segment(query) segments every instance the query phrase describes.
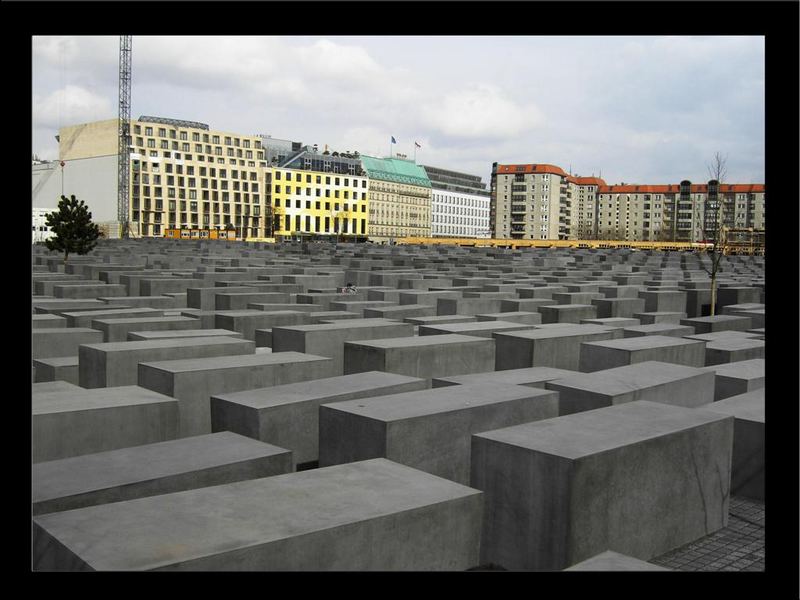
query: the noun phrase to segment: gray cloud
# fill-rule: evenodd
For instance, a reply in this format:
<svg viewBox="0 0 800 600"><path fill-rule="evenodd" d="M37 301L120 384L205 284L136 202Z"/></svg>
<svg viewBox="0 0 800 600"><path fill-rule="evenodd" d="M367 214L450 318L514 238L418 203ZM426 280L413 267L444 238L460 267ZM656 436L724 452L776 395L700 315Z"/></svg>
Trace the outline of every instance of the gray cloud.
<svg viewBox="0 0 800 600"><path fill-rule="evenodd" d="M392 150L413 156L415 140L424 146L417 153L418 162L489 176L492 162L550 162L586 175L602 170L605 180L662 183L705 177L705 164L717 149L730 157L729 177L743 182L764 180L764 40L760 37L434 37L133 37L133 115L149 114L203 121L217 129L247 133L264 132L277 137L382 155L389 151L389 135L399 140ZM41 154L54 151L52 141L59 125L116 116L118 37L36 37L33 41L33 150Z"/></svg>

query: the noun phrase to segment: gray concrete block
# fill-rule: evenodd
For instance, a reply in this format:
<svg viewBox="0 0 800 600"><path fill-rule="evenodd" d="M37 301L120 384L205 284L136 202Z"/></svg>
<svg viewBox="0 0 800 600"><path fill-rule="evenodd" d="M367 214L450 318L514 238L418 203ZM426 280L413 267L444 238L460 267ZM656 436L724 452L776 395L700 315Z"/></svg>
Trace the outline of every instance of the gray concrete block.
<svg viewBox="0 0 800 600"><path fill-rule="evenodd" d="M642 325L646 325L660 323L665 323L680 324L680 319L685 318L688 314L685 312L678 312L656 311L654 312L650 312L636 313L632 316L639 319Z"/></svg>
<svg viewBox="0 0 800 600"><path fill-rule="evenodd" d="M478 321L501 321L518 323L532 325L537 325L541 324L541 314L537 312L515 311L513 312L505 312L476 315Z"/></svg>
<svg viewBox="0 0 800 600"><path fill-rule="evenodd" d="M418 317L408 317L404 319L404 322L419 326L420 325L430 325L454 323L463 323L474 322L478 321L477 316L459 315L436 315L438 316Z"/></svg>
<svg viewBox="0 0 800 600"><path fill-rule="evenodd" d="M65 381L78 386L78 355L73 356L33 359L33 366L35 369L34 382L49 382L59 380Z"/></svg>
<svg viewBox="0 0 800 600"><path fill-rule="evenodd" d="M48 298L49 299L38 299L34 298L32 301L32 309L34 314L55 314L70 311L97 310L105 310L112 307L101 299L90 299L80 300Z"/></svg>
<svg viewBox="0 0 800 600"><path fill-rule="evenodd" d="M79 349L79 381L81 386L88 388L97 388L136 385L138 378L138 363L165 360L226 356L242 354L254 354L255 346L252 341L235 339L228 337L213 337L211 338L181 339L173 340L165 339L144 341L114 342L82 345Z"/></svg>
<svg viewBox="0 0 800 600"><path fill-rule="evenodd" d="M708 410L734 417L734 432L731 483L731 494L765 501L764 463L765 459L765 388L760 388L747 393L722 399L710 406Z"/></svg>
<svg viewBox="0 0 800 600"><path fill-rule="evenodd" d="M173 439L177 436L178 404L174 399L136 386L124 386L99 390L89 390L81 388L55 388L41 393L36 390L36 386L46 386L52 384L40 383L34 385L32 397L32 462L35 463Z"/></svg>
<svg viewBox="0 0 800 600"><path fill-rule="evenodd" d="M470 477L470 436L475 433L558 416L558 394L540 389L512 385L480 383L446 387L321 405L319 420L319 465L324 466L381 457L466 485Z"/></svg>
<svg viewBox="0 0 800 600"><path fill-rule="evenodd" d="M729 315L717 315L712 316L681 319L680 324L694 327L696 334L713 333L724 331L744 331L753 327L751 318Z"/></svg>
<svg viewBox="0 0 800 600"><path fill-rule="evenodd" d="M566 286L556 285L551 285L547 286L536 286L528 288L520 288L516 291L521 299L545 299L552 300L553 294L556 293L566 293L567 289Z"/></svg>
<svg viewBox="0 0 800 600"><path fill-rule="evenodd" d="M147 294L141 296L125 296L117 298L111 297L104 297L98 298L106 304L105 308L119 308L123 306L132 307L146 307L158 309L175 309L175 298L169 296L159 295L148 296Z"/></svg>
<svg viewBox="0 0 800 600"><path fill-rule="evenodd" d="M530 367L526 368L469 374L449 377L433 378L431 384L433 388L457 385L462 385L480 383L495 383L509 385L519 385L540 388L545 388L546 382L556 379L565 378L578 372L548 367Z"/></svg>
<svg viewBox="0 0 800 600"><path fill-rule="evenodd" d="M198 330L202 322L198 319L186 317L146 317L144 318L108 318L96 319L91 322L91 327L103 332L103 342L122 342L128 340L128 334L132 332L153 331Z"/></svg>
<svg viewBox="0 0 800 600"><path fill-rule="evenodd" d="M639 292L639 297L645 301L644 310L636 312L687 312L687 293L682 291L668 291L643 291Z"/></svg>
<svg viewBox="0 0 800 600"><path fill-rule="evenodd" d="M691 409L644 401L623 404L473 435L471 486L485 492L484 523L481 540L481 564L491 563L513 570L560 570L610 549L645 561L719 530L727 524L734 419L701 408Z"/></svg>
<svg viewBox="0 0 800 600"><path fill-rule="evenodd" d="M33 570L160 570L211 571L464 570L477 565L482 501L481 492L384 459L366 461L79 509L33 517Z"/></svg>
<svg viewBox="0 0 800 600"><path fill-rule="evenodd" d="M179 400L179 437L199 435L211 432L210 397L214 395L286 384L334 376L333 362L330 358L292 352L255 354L147 362L140 362L138 366L138 385Z"/></svg>
<svg viewBox="0 0 800 600"><path fill-rule="evenodd" d="M344 344L344 374L368 371L378 371L394 373L427 379L435 377L443 377L492 370L495 360L495 343L493 339L453 334L418 337L406 337L386 339L374 339L366 341L349 341Z"/></svg>
<svg viewBox="0 0 800 600"><path fill-rule="evenodd" d="M56 298L71 299L94 299L100 297L118 297L128 295L125 286L117 284L106 284L95 281L93 285L89 284L76 284L71 282L64 284L57 284L53 286L53 294Z"/></svg>
<svg viewBox="0 0 800 600"><path fill-rule="evenodd" d="M437 315L474 315L486 313L502 312L500 306L503 299L495 298L439 298L437 301Z"/></svg>
<svg viewBox="0 0 800 600"><path fill-rule="evenodd" d="M227 337L241 339L243 338L242 334L237 332L225 329L188 329L186 330L139 331L133 331L128 333L128 341L143 341L164 339L167 340L174 340L186 338L200 338Z"/></svg>
<svg viewBox="0 0 800 600"><path fill-rule="evenodd" d="M483 321L479 321L467 323L454 323L431 325L420 325L418 335L422 336L454 334L490 338L496 332L505 332L534 329L535 325L525 323L513 322L509 322L501 320L487 320Z"/></svg>
<svg viewBox="0 0 800 600"><path fill-rule="evenodd" d="M290 451L227 431L210 434L38 463L32 466L32 492L33 514L37 515L187 490L288 473L293 471Z"/></svg>
<svg viewBox="0 0 800 600"><path fill-rule="evenodd" d="M623 337L627 338L632 337L650 336L657 335L661 336L684 337L693 335L694 331L693 327L668 323L653 323L653 324L628 327L623 328Z"/></svg>
<svg viewBox="0 0 800 600"><path fill-rule="evenodd" d="M256 290L252 287L248 286L242 286L220 287L209 287L187 288L187 307L205 311L216 310L216 295L220 294L240 292L251 292Z"/></svg>
<svg viewBox="0 0 800 600"><path fill-rule="evenodd" d="M601 298L591 300L591 304L597 308L597 314L598 318L608 318L613 317L626 318L632 318L635 313L643 312L645 301L640 298L624 297L622 298Z"/></svg>
<svg viewBox="0 0 800 600"><path fill-rule="evenodd" d="M236 331L242 334L245 339L255 340L255 329L267 329L277 326L301 325L309 323L309 313L301 311L286 310L280 311L265 311L249 309L236 311L215 311L215 327Z"/></svg>
<svg viewBox="0 0 800 600"><path fill-rule="evenodd" d="M344 345L347 341L378 339L394 337L408 337L413 335L413 328L411 324L383 319L353 319L324 324L272 327L272 347L274 352L292 351L331 357L334 361L339 374L343 374L344 356ZM367 370L381 370L379 369L363 369Z"/></svg>
<svg viewBox="0 0 800 600"><path fill-rule="evenodd" d="M670 569L663 567L609 550L564 569L564 571L603 571L608 572L631 571L671 571Z"/></svg>
<svg viewBox="0 0 800 600"><path fill-rule="evenodd" d="M580 320L580 324L589 324L600 325L609 327L624 328L641 325L639 319L624 317L604 317L606 318L584 319Z"/></svg>
<svg viewBox="0 0 800 600"><path fill-rule="evenodd" d="M45 328L49 329L58 328L66 328L67 319L64 317L59 315L45 314L37 314L31 316L32 324L32 329L41 329Z"/></svg>
<svg viewBox="0 0 800 600"><path fill-rule="evenodd" d="M693 408L713 402L715 380L711 373L701 369L657 361L646 361L627 366L588 373L578 373L559 379L549 380L544 388L559 392L559 414L564 415L641 400Z"/></svg>
<svg viewBox="0 0 800 600"><path fill-rule="evenodd" d="M518 312L522 311L535 312L540 312L539 308L543 306L550 306L559 304L556 301L550 298L519 298L517 299L509 299L501 301L500 310L501 312Z"/></svg>
<svg viewBox="0 0 800 600"><path fill-rule="evenodd" d="M581 345L578 371L593 372L648 361L658 361L696 367L705 367L705 342L667 336L653 335L603 341L586 342Z"/></svg>
<svg viewBox="0 0 800 600"><path fill-rule="evenodd" d="M542 316L542 324L557 323L566 323L579 324L581 320L597 318L597 309L594 305L580 304L560 304L556 305L544 306L539 307L539 311Z"/></svg>
<svg viewBox="0 0 800 600"><path fill-rule="evenodd" d="M245 310L250 303L285 303L289 302L289 294L280 292L257 292L253 290L245 292L241 291L229 292L229 288L222 288L224 292L218 292L215 296L215 304L213 308L216 310Z"/></svg>
<svg viewBox="0 0 800 600"><path fill-rule="evenodd" d="M134 308L120 309L65 312L61 315L67 319L67 327L91 327L94 320L103 319L128 318L138 318L159 317L163 316L163 309L154 309L146 308Z"/></svg>
<svg viewBox="0 0 800 600"><path fill-rule="evenodd" d="M436 307L432 305L416 304L408 304L404 305L391 305L380 307L371 307L362 309L364 318L383 318L395 320L404 320L407 318L431 316L435 316L436 312Z"/></svg>
<svg viewBox="0 0 800 600"><path fill-rule="evenodd" d="M329 322L339 320L346 320L360 318L362 316L354 312L340 311L320 311L316 312L304 312L307 316L307 324L317 324L323 322Z"/></svg>
<svg viewBox="0 0 800 600"><path fill-rule="evenodd" d="M496 343L496 354L495 371L531 367L549 367L578 371L581 342L618 339L622 337L622 329L594 325L550 324L534 330L505 333L497 333L493 335Z"/></svg>
<svg viewBox="0 0 800 600"><path fill-rule="evenodd" d="M80 345L101 342L103 338L102 332L94 329L83 327L57 328L43 328L31 330L31 359L71 356L77 355Z"/></svg>
<svg viewBox="0 0 800 600"><path fill-rule="evenodd" d="M713 372L715 376L715 401L742 394L765 387L765 362L763 358L727 363L706 367L704 369Z"/></svg>
<svg viewBox="0 0 800 600"><path fill-rule="evenodd" d="M397 374L372 371L271 387L211 396L211 422L213 431L229 430L256 439L290 449L297 465L319 460L319 405L328 403L427 389L427 380Z"/></svg>
<svg viewBox="0 0 800 600"><path fill-rule="evenodd" d="M745 361L753 359L763 359L765 356L765 342L762 340L741 338L733 336L706 343L706 347L705 362L706 366L729 363L736 363L740 361Z"/></svg>

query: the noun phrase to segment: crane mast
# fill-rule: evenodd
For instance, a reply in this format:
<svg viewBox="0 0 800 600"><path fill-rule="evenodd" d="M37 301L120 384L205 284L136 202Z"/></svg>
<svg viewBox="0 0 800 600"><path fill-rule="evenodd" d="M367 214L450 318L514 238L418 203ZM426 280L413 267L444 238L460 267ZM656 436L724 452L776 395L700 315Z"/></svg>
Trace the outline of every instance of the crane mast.
<svg viewBox="0 0 800 600"><path fill-rule="evenodd" d="M131 95L131 36L120 36L119 63L119 86L118 161L118 219L121 230L121 237L126 238L130 237L129 188L130 166L130 117Z"/></svg>

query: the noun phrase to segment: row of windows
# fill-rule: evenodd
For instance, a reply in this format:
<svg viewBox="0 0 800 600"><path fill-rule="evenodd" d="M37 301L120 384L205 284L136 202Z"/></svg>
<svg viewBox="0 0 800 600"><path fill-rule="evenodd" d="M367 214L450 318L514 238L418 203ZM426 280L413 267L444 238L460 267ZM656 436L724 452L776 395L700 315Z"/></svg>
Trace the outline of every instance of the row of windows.
<svg viewBox="0 0 800 600"><path fill-rule="evenodd" d="M147 148L154 149L158 147L162 150L167 150L180 151L186 153L193 151L199 155L203 154L207 155L235 157L240 158L253 159L254 155L252 150L245 150L230 148L223 149L223 146L216 146L196 144L192 147L188 142L170 142L166 140L161 140L157 146L155 139L146 139L137 136L135 145L142 149ZM254 157L260 160L264 160L264 155L263 151L258 151Z"/></svg>
<svg viewBox="0 0 800 600"><path fill-rule="evenodd" d="M330 210L339 211L341 205L343 212L350 212L351 208L351 205L347 203L338 203L324 202L324 209L322 201L316 201L314 207L316 210ZM294 208L300 209L303 208L301 200L295 200ZM284 199L284 207L291 208L291 203L290 199ZM311 201L305 201L304 209L312 209ZM359 205L352 204L352 211L356 213L359 209ZM276 199L274 203L275 207L281 207L280 199ZM366 204L362 204L360 207L360 212L366 212ZM331 205L333 205L333 209L331 209Z"/></svg>
<svg viewBox="0 0 800 600"><path fill-rule="evenodd" d="M274 194L282 194L281 185L274 185ZM302 187L295 187L294 195L302 195ZM345 199L350 199L350 192L344 189L342 197ZM324 189L324 197L329 198L331 197L331 189ZM322 191L318 188L314 188L316 198L317 197L322 197ZM284 194L292 194L291 186L285 186ZM312 188L305 188L305 196L311 196ZM358 200L358 192L352 191L352 200ZM340 198L340 190L336 189L333 196L335 198ZM367 200L367 192L361 192L361 200Z"/></svg>
<svg viewBox="0 0 800 600"><path fill-rule="evenodd" d="M303 173L297 172L295 174L294 180L298 182L302 182ZM283 172L286 181L292 181L292 172ZM274 176L275 180L281 180L282 178L282 171L275 171ZM316 184L322 184L322 175L314 175ZM334 185L339 186L342 178L338 177L333 177ZM312 183L312 175L305 173L305 179L307 183ZM349 188L350 184L350 178L343 178L344 186ZM330 186L332 178L329 176L325 176L325 184ZM367 188L367 179L361 179L361 188ZM358 187L358 180L353 178L352 183L353 187Z"/></svg>
<svg viewBox="0 0 800 600"><path fill-rule="evenodd" d="M280 217L276 216L275 228L282 232L281 235L285 235L292 232L309 233L321 233L366 234L366 220L354 218L350 219L334 217L335 218L305 215L294 215L293 219L291 215L284 215L282 222L283 226L282 230L280 229L281 221Z"/></svg>
<svg viewBox="0 0 800 600"><path fill-rule="evenodd" d="M225 136L224 141L225 145L243 146L245 148L250 148L251 142L249 139L241 139L237 137ZM188 131L169 129L169 139L188 140ZM202 142L207 143L220 144L221 137L218 135L202 134L202 138ZM154 128L151 126L144 126L144 136L154 137ZM168 132L167 128L161 127L157 129L159 138L168 138ZM201 141L201 134L198 132L192 132L192 141L198 142ZM142 132L142 126L137 123L134 127L134 133L139 136ZM260 140L254 140L254 148L260 148L261 144Z"/></svg>

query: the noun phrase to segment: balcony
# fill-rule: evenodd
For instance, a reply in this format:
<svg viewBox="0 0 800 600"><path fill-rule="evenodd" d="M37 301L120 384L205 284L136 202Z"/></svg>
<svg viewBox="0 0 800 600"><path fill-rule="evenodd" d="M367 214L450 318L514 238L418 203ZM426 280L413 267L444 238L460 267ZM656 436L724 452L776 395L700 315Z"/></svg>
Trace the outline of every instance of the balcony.
<svg viewBox="0 0 800 600"><path fill-rule="evenodd" d="M526 211L526 206L524 205L514 205L512 204L511 208L511 212L512 214L519 213L525 213Z"/></svg>

